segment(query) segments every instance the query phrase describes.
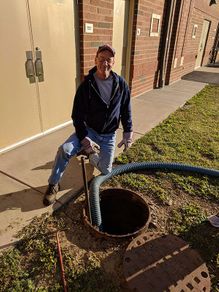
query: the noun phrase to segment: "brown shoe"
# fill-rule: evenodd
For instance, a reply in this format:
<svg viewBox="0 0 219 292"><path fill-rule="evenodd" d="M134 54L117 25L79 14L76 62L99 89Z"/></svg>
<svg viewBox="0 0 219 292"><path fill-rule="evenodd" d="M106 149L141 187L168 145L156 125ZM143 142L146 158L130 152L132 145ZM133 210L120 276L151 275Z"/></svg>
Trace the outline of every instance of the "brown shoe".
<svg viewBox="0 0 219 292"><path fill-rule="evenodd" d="M58 184L53 185L49 184L45 193L43 200L43 204L46 206L48 206L54 203L56 199L56 195L60 189L60 185Z"/></svg>

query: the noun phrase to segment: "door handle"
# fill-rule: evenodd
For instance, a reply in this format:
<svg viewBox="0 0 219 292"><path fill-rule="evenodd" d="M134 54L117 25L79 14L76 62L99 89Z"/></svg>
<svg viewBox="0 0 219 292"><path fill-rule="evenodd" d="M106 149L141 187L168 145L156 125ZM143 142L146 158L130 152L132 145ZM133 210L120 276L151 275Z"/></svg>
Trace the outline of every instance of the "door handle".
<svg viewBox="0 0 219 292"><path fill-rule="evenodd" d="M33 56L32 51L26 51L26 58L27 58L25 63L26 77L29 78L29 82L31 83L35 83L36 79L35 78L35 74L33 60Z"/></svg>
<svg viewBox="0 0 219 292"><path fill-rule="evenodd" d="M36 76L38 77L38 81L41 82L45 81L44 80L43 62L42 61L42 52L38 49L40 48L36 48L35 55L36 56L35 63L35 68Z"/></svg>

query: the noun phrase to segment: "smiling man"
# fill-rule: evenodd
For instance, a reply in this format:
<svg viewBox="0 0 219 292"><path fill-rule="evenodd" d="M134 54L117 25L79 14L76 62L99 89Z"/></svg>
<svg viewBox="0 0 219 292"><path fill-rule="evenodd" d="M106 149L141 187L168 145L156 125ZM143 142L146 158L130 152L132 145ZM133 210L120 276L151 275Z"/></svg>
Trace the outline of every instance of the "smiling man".
<svg viewBox="0 0 219 292"><path fill-rule="evenodd" d="M103 174L111 173L115 150L116 136L116 132L121 121L123 128L123 138L118 147L124 146L124 150L130 147L132 142L132 136L133 132L132 125L130 94L128 86L124 79L112 70L115 60L115 51L109 44L104 44L98 48L95 59L95 66L89 72L77 90L74 100L72 115L73 124L75 128L75 133L70 136L59 148L56 157L51 175L49 179L49 184L45 194L43 202L47 205L53 204L56 198L56 193L60 190L59 182L70 159L82 150L89 156L90 162L93 165Z"/></svg>

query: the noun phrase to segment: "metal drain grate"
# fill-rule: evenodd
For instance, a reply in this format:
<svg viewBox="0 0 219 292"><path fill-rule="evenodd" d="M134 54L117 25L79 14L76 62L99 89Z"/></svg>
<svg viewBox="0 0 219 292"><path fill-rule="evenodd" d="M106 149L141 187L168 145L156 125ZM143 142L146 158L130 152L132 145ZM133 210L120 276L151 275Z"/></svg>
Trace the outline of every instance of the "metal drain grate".
<svg viewBox="0 0 219 292"><path fill-rule="evenodd" d="M144 233L136 238L131 242L126 250L123 261L123 271L125 279L126 287L135 291L142 292L155 292L172 291L176 292L201 291L210 291L211 284L208 270L206 265L196 250L191 249L187 243L181 239L173 235L164 235L160 233Z"/></svg>

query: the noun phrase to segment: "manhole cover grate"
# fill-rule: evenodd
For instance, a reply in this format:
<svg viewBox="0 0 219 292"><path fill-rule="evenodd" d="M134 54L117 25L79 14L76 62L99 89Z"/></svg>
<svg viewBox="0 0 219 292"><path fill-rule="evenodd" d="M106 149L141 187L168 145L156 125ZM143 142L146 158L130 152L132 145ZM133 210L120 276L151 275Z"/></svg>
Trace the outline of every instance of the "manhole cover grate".
<svg viewBox="0 0 219 292"><path fill-rule="evenodd" d="M211 283L207 267L200 256L195 250L191 249L187 243L181 239L173 235L164 235L160 233L145 233L134 239L129 245L125 253L123 261L123 271L127 288L141 292L154 291L152 292L160 291L177 291L181 292L194 291L210 291Z"/></svg>

